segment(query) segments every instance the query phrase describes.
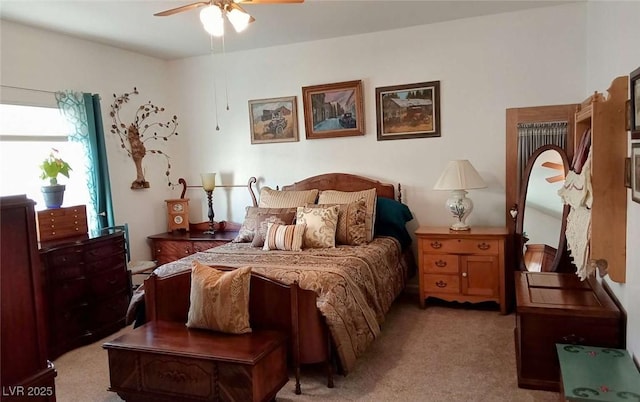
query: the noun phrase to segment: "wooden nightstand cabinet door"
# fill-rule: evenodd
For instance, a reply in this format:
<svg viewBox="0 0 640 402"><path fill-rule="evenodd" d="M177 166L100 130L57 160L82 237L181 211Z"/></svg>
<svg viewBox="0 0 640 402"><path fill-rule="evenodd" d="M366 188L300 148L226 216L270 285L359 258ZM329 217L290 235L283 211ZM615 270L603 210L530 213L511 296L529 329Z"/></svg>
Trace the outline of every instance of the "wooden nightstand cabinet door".
<svg viewBox="0 0 640 402"><path fill-rule="evenodd" d="M498 257L487 255L469 255L467 256L461 256L461 281L462 291L463 295L480 296L491 298L495 298L499 302L499 284Z"/></svg>
<svg viewBox="0 0 640 402"><path fill-rule="evenodd" d="M467 231L454 232L445 227L421 227L416 232L419 248L419 287L421 307L425 307L425 300L431 296L448 301L467 302L473 303L491 301L499 304L501 313L506 314L507 310L505 274L504 269L504 252L507 233L506 228L477 227Z"/></svg>

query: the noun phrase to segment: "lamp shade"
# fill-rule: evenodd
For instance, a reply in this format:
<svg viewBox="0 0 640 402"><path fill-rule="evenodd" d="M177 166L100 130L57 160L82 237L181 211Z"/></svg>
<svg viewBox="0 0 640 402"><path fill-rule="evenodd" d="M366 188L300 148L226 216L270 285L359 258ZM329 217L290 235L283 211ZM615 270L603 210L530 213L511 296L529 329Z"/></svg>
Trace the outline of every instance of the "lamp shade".
<svg viewBox="0 0 640 402"><path fill-rule="evenodd" d="M226 12L227 17L234 28L237 32L241 32L246 29L248 25L251 21L251 16L236 6L237 7L232 7Z"/></svg>
<svg viewBox="0 0 640 402"><path fill-rule="evenodd" d="M223 18L222 11L219 6L213 5L209 5L203 9L200 13L200 19L206 31L211 35L219 37L224 35L224 22Z"/></svg>
<svg viewBox="0 0 640 402"><path fill-rule="evenodd" d="M213 191L215 188L215 178L216 174L214 173L201 173L201 177L202 185L204 190Z"/></svg>
<svg viewBox="0 0 640 402"><path fill-rule="evenodd" d="M467 160L455 160L449 162L438 180L433 187L436 190L461 190L483 188L487 187L485 182L471 163Z"/></svg>

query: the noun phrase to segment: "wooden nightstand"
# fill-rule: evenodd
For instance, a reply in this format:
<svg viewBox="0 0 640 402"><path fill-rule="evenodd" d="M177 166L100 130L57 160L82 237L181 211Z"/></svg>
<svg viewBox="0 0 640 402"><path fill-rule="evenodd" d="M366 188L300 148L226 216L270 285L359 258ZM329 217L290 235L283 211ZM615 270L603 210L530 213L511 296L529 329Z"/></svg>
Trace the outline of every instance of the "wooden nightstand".
<svg viewBox="0 0 640 402"><path fill-rule="evenodd" d="M158 266L174 261L189 255L228 243L236 237L238 233L237 231L217 231L213 235L195 231L185 232L164 233L153 235L148 237L152 242L152 249L153 259L157 261Z"/></svg>
<svg viewBox="0 0 640 402"><path fill-rule="evenodd" d="M474 227L466 231L454 231L446 227L419 227L415 233L418 239L419 277L420 306L425 308L425 298L434 297L448 301L467 302L478 302L493 301L499 304L501 314L507 314L507 307L505 285L505 244L508 230L502 227Z"/></svg>

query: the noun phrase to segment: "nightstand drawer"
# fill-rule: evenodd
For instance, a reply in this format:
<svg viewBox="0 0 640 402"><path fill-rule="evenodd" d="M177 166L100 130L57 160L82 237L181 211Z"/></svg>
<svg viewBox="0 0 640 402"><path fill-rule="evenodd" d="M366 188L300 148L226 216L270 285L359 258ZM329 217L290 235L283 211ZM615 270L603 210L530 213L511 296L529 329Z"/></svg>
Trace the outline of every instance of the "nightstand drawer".
<svg viewBox="0 0 640 402"><path fill-rule="evenodd" d="M499 240L479 239L431 239L422 239L422 246L424 251L444 253L471 254L498 254L500 241Z"/></svg>
<svg viewBox="0 0 640 402"><path fill-rule="evenodd" d="M431 293L449 293L456 294L460 292L459 275L433 274L423 274L424 290Z"/></svg>
<svg viewBox="0 0 640 402"><path fill-rule="evenodd" d="M441 254L433 254L423 253L423 271L426 273L443 273L458 274L459 264L458 265L459 258L457 255Z"/></svg>

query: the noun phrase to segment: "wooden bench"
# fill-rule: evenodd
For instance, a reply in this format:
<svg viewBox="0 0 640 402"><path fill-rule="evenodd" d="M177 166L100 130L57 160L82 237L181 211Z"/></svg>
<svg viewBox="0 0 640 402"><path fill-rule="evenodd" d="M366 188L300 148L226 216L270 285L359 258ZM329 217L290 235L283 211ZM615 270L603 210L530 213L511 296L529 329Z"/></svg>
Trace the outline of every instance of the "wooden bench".
<svg viewBox="0 0 640 402"><path fill-rule="evenodd" d="M300 289L296 282L289 285L270 279L252 272L250 288L250 324L253 330L261 329L278 330L288 335L287 347L289 364L293 367L295 375L295 394L301 394L300 375L300 364L322 362L325 366L327 374L327 386L333 388L333 375L330 358L331 352L331 343L326 325L315 305L315 293ZM147 320L186 323L190 301L191 271L186 271L162 277L152 274L145 282L145 303ZM228 270L232 268L221 266L213 266L217 269Z"/></svg>
<svg viewBox="0 0 640 402"><path fill-rule="evenodd" d="M623 349L608 348L563 344L555 344L560 365L562 401L640 401L640 373L627 351Z"/></svg>
<svg viewBox="0 0 640 402"><path fill-rule="evenodd" d="M286 334L277 331L261 330L241 335L217 333L210 331L187 328L183 323L152 321L103 345L108 352L110 376L110 389L127 401L271 401L288 380L286 357Z"/></svg>

